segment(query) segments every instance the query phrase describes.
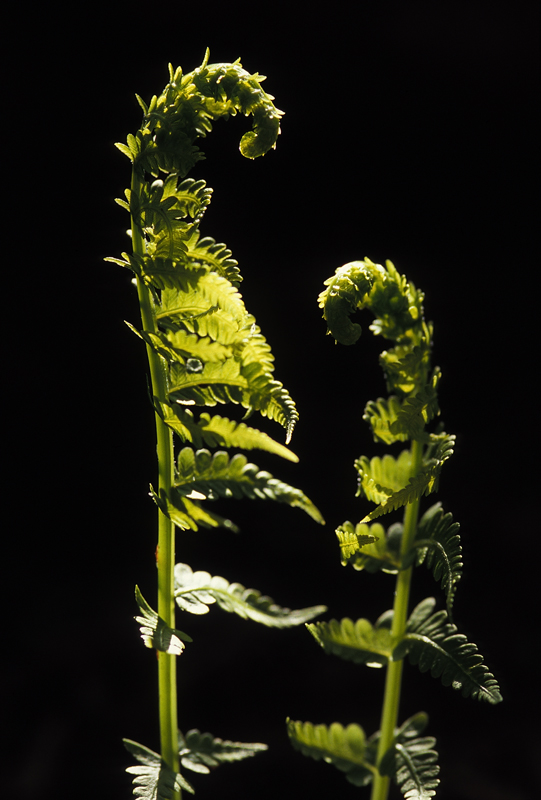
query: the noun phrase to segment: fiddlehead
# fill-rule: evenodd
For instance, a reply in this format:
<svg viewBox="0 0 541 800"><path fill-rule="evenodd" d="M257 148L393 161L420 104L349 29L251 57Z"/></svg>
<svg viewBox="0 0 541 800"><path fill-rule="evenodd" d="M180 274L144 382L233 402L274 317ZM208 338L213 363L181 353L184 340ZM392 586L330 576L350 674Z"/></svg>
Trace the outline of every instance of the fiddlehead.
<svg viewBox="0 0 541 800"><path fill-rule="evenodd" d="M141 174L146 171L156 177L162 172L175 173L183 178L204 155L194 143L211 131L213 122L240 113L253 116L253 129L241 138L240 151L246 157L252 159L262 155L275 146L280 130L281 113L273 104L273 98L260 87L266 76L245 72L239 60L232 64L208 64L209 50L199 68L185 75L180 67L175 69L169 64L170 80L160 96L154 96L148 106L138 97L144 113L144 124L135 136L129 135L126 144L117 145Z"/></svg>
<svg viewBox="0 0 541 800"><path fill-rule="evenodd" d="M407 656L410 662L468 696L494 704L502 700L497 683L475 646L459 633L450 618L456 588L463 572L458 524L436 503L418 521L421 498L437 490L442 468L453 452L454 436L428 427L439 416L438 389L442 371L431 365L432 325L424 320L423 294L387 261L385 267L366 259L339 267L318 298L329 332L340 344L353 345L361 336L361 326L351 319L357 310L369 309L375 318L369 328L375 335L391 341L392 347L379 355L390 397L367 402L363 418L370 425L375 443L389 445L410 442L398 455L360 456L354 464L358 477L357 495L377 505L355 525L348 520L336 529L342 564L371 572L383 571L397 576L394 607L380 616L374 625L364 618L312 623L306 626L324 652L361 665L386 668L386 683L380 730L369 739L369 749L355 726L313 726L309 723L288 723L288 732L294 746L314 758L323 758L363 785L372 783L372 800L386 800L391 777L395 780L406 798L431 798L439 782L434 738L417 736L427 724L426 714L419 714L397 728L403 658ZM447 611L433 612L435 601L430 597L418 605L408 618L408 606L413 567L425 562L447 594ZM404 507L403 522L393 522L387 529L374 519ZM362 742L355 753L348 746L347 730L355 730L356 741Z"/></svg>
<svg viewBox="0 0 541 800"><path fill-rule="evenodd" d="M288 392L274 377L274 357L253 316L248 313L238 290L242 277L230 250L199 230L213 191L202 181L186 177L191 168L204 157L195 142L210 132L216 120L240 114L253 116L253 128L241 138L240 153L252 160L275 147L282 114L261 86L264 77L246 72L240 64L208 64L208 50L201 66L189 74L169 66L169 81L160 96L154 96L148 105L138 97L144 116L139 131L117 146L132 162L132 181L119 205L130 213L133 251L111 260L134 273L141 309L141 327L128 326L146 345L151 377L151 394L157 426L158 486L150 492L158 508L158 608L155 612L136 589L142 638L146 646L157 650L159 673L161 756L130 741L125 745L142 765L129 769L136 775L134 795L147 798L179 798L181 789L192 790L179 773L179 764L203 773L220 762L239 759L265 748L264 744L244 745L190 735L178 742L175 658L182 653L189 636L174 628L174 600L187 595L178 584L174 561L175 529L197 531L201 527L237 530L233 523L200 503L220 497L247 497L269 499L302 509L320 524L323 517L304 493L264 472L239 453L230 457L223 447L259 448L296 462L297 457L285 446L239 420L193 411L228 403L243 407L246 417L256 411L284 426L288 444L299 414ZM290 612L255 591L208 576L211 585L190 594L193 599L203 596L242 617L284 628L307 621L325 609L321 606ZM183 445L175 459L173 434ZM206 447L223 448L212 454Z"/></svg>

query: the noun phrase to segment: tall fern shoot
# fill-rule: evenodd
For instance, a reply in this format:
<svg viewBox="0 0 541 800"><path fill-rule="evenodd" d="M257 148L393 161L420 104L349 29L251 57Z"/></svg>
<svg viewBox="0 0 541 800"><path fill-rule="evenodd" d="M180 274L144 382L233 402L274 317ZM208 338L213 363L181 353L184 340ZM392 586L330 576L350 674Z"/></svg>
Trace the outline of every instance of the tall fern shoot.
<svg viewBox="0 0 541 800"><path fill-rule="evenodd" d="M203 410L230 403L244 410L244 419L256 411L284 426L288 444L299 414L286 389L274 377L273 355L253 316L248 313L238 289L243 276L227 247L200 233L200 225L213 191L202 181L186 176L204 156L194 142L210 133L214 122L240 113L253 117L253 129L241 138L241 155L254 160L276 146L282 114L261 86L264 77L246 72L239 63L209 64L208 50L201 66L190 73L169 67L169 83L148 105L138 97L144 115L140 129L117 146L132 164L131 184L118 203L130 214L132 250L110 260L133 272L141 313L141 326L128 325L146 347L150 375L149 390L156 426L158 482L149 488L158 516L157 571L157 611L135 587L142 641L158 653L160 754L128 739L124 744L138 763L127 771L134 775L134 795L145 800L180 799L182 791L194 792L180 768L206 774L212 766L245 758L266 749L266 745L224 741L194 729L184 734L177 729L177 658L190 649L190 635L176 628L175 607L192 614L206 614L212 605L265 625L283 628L307 622L326 609L321 605L294 611L280 607L260 592L175 562L175 532L221 527L235 532L235 524L212 510L212 501L226 497L268 499L298 507L318 523L324 522L319 511L304 493L261 470L240 452L230 455L229 450L261 449L295 462L299 459L286 447L243 421Z"/></svg>
<svg viewBox="0 0 541 800"><path fill-rule="evenodd" d="M318 298L330 333L339 344L352 345L360 338L362 328L349 318L356 310L367 308L376 316L369 329L393 344L379 355L390 395L367 403L363 415L377 444L404 448L398 454L359 458L355 461L358 483L357 495L376 505L356 525L347 520L336 528L341 562L359 571L396 575L393 608L384 612L374 623L364 619L309 623L307 628L324 651L363 666L386 669L380 730L368 738L358 723L324 725L288 720L288 733L294 747L306 755L333 763L354 786L372 786L371 800L386 800L392 779L408 800L423 800L434 796L440 779L434 738L423 733L429 719L423 711L400 723L399 709L404 659L462 694L494 705L502 700L497 682L484 663L476 646L459 633L452 619L453 598L463 572L458 524L437 502L421 513L421 500L437 490L442 468L453 452L454 437L435 424L440 412L437 400L441 369L432 365L432 325L424 319L423 294L388 261L385 267L366 259L339 267ZM446 607L436 611L436 600L430 596L409 610L410 589L415 567L426 565L446 595ZM401 509L404 517L385 528L379 519Z"/></svg>

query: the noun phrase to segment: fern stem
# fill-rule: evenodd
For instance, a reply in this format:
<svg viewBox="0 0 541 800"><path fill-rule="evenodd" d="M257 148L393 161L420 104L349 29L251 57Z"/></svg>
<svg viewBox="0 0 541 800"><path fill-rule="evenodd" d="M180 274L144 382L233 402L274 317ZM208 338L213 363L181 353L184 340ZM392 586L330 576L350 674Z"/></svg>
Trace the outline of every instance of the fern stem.
<svg viewBox="0 0 541 800"><path fill-rule="evenodd" d="M388 663L387 670L384 697L380 728L380 739L378 747L377 761L378 765L392 743L397 725L400 697L403 660ZM413 566L399 572L397 576L391 633L393 637L399 638L403 636L406 628L409 598ZM417 499L406 506L404 517L404 528L401 546L402 560L410 549L414 539L417 525L420 501ZM388 796L390 779L377 772L372 785L371 800L386 800ZM411 476L415 476L419 470L422 461L423 447L421 443L414 440L411 447L412 459Z"/></svg>
<svg viewBox="0 0 541 800"><path fill-rule="evenodd" d="M174 772L179 771L177 704L176 656L157 651L158 661L159 715L160 723L161 757ZM159 510L158 515L158 544L156 555L158 582L158 614L170 628L175 628L174 589L175 538L174 523ZM157 442L158 477L158 497L162 497L163 492L169 494L174 481L174 466L172 432L159 415L155 414ZM162 402L166 402L166 376L163 360L148 344L147 349L153 395ZM143 330L157 333L157 326L152 295L141 279L137 277L137 286ZM132 217L131 221L133 252L143 256L145 248L139 222ZM132 172L131 192L138 198L141 194L141 182L135 168ZM181 791L173 793L173 800L181 800Z"/></svg>

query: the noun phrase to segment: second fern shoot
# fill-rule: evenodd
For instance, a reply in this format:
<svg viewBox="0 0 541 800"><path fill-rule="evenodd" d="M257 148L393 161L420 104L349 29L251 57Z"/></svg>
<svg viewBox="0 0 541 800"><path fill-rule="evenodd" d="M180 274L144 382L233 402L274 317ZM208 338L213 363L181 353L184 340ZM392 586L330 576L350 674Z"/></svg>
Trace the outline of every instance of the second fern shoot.
<svg viewBox="0 0 541 800"><path fill-rule="evenodd" d="M370 327L372 333L392 342L394 346L379 355L390 395L367 403L363 418L370 426L376 444L389 446L410 443L399 455L362 456L355 461L358 483L357 495L377 505L355 524L347 520L336 528L341 564L362 571L395 575L394 605L373 623L364 618L335 620L307 624L308 630L325 652L370 668L385 668L386 673L380 729L368 738L359 723L327 725L288 720L288 733L294 747L307 756L333 764L351 784L361 787L372 785L371 800L386 800L392 780L408 800L425 800L434 796L440 780L435 738L423 735L429 719L423 711L400 723L399 710L404 658L465 696L495 704L502 700L496 679L485 665L477 647L458 631L452 620L453 599L463 570L458 525L438 502L420 514L421 499L437 490L442 468L453 452L454 437L434 424L439 416L438 391L442 371L432 365L432 325L424 320L423 294L388 261L384 267L366 258L338 268L318 298L330 333L340 344L353 345L361 336L361 326L349 319L355 311L367 308L376 316ZM445 609L436 610L436 600L430 596L409 611L410 589L414 568L425 564L446 595ZM403 519L385 528L378 519L403 508Z"/></svg>

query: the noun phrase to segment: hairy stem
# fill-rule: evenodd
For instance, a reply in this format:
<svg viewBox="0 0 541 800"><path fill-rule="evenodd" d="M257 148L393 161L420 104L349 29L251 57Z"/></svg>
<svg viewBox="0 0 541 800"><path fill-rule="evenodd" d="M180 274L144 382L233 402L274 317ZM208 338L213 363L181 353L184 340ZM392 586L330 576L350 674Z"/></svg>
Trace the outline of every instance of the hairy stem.
<svg viewBox="0 0 541 800"><path fill-rule="evenodd" d="M403 660L388 663L386 677L384 699L380 728L380 738L377 757L378 764L393 742L394 732L397 725L400 697ZM409 596L413 566L407 569L399 571L396 582L395 597L391 633L393 638L403 637L406 628ZM419 499L405 506L404 527L400 556L404 557L411 547L415 535L419 511ZM371 800L385 800L388 796L390 779L377 773L373 782ZM413 441L411 450L412 454L412 476L416 475L421 465L423 448L421 442Z"/></svg>
<svg viewBox="0 0 541 800"><path fill-rule="evenodd" d="M160 721L161 757L177 773L179 768L176 669L176 657L162 652L158 652L159 715ZM174 590L175 536L174 523L159 510L158 515L158 545L156 554L158 581L158 614L170 628L175 628ZM158 477L158 497L162 497L164 492L169 494L173 485L174 469L172 432L157 413L155 417L157 441ZM166 374L163 359L147 344L147 350L153 395L161 402L166 402ZM152 294L139 277L137 284L143 330L157 333L157 327ZM144 255L145 247L139 222L131 217L133 253ZM134 168L132 175L131 193L140 198L141 188L140 179ZM181 791L173 795L174 800L181 800Z"/></svg>

